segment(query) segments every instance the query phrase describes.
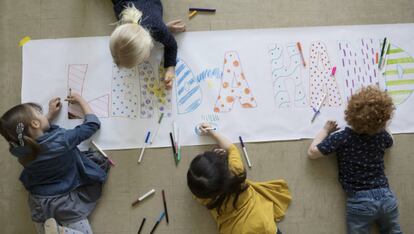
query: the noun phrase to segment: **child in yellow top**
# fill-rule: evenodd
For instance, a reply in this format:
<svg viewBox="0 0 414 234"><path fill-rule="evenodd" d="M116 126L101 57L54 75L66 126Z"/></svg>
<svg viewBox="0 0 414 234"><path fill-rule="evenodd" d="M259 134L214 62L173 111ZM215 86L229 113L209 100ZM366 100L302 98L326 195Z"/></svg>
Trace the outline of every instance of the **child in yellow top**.
<svg viewBox="0 0 414 234"><path fill-rule="evenodd" d="M282 219L291 200L291 196L287 184L284 180L276 180L265 182L253 182L246 179L246 173L237 147L222 135L209 129L212 129L209 124L202 124L200 130L203 134L208 135L214 139L221 149L216 149L212 151L207 151L194 158L187 173L187 182L190 189L200 203L204 205L210 210L213 217L218 225L219 234L228 234L232 233L243 234L251 234L255 233L266 234L271 234L280 233L275 223Z"/></svg>

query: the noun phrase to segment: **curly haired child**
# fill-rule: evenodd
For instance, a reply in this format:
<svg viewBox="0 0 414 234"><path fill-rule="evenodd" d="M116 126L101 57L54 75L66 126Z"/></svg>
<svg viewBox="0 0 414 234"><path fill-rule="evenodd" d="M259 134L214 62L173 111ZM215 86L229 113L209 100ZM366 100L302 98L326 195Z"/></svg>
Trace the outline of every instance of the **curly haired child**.
<svg viewBox="0 0 414 234"><path fill-rule="evenodd" d="M395 234L402 233L398 220L399 216L397 199L389 187L388 180L384 172L384 156L385 150L393 145L393 137L386 128L395 108L391 98L387 93L371 86L362 89L350 98L345 114L345 119L349 126L338 132L332 133L339 130L336 121L328 121L312 142L308 150L309 158L316 159L336 152L339 172L339 181L347 194L346 213L347 233L352 234L368 234L372 223L377 223L381 234Z"/></svg>

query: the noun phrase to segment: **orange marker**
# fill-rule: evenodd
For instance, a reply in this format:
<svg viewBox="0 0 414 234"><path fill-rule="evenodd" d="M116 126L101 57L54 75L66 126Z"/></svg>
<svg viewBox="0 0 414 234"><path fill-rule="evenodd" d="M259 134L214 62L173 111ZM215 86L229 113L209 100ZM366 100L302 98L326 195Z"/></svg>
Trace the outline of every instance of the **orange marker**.
<svg viewBox="0 0 414 234"><path fill-rule="evenodd" d="M378 52L376 52L376 61L375 59L376 62L374 63L378 64Z"/></svg>
<svg viewBox="0 0 414 234"><path fill-rule="evenodd" d="M297 42L297 46L300 53L302 62L304 67L306 67L306 64L303 54L300 42Z"/></svg>

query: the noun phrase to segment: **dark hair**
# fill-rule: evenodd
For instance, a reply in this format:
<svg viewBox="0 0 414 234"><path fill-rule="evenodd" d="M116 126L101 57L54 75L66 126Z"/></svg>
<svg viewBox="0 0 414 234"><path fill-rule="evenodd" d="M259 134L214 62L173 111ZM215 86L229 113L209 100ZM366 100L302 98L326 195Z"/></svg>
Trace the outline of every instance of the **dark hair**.
<svg viewBox="0 0 414 234"><path fill-rule="evenodd" d="M2 115L0 119L0 134L8 141L10 148L10 152L14 148L23 146L20 143L16 129L18 124L22 123L24 128L22 140L23 139L24 146L28 146L29 151L27 151L25 155L22 156L25 158L29 155L32 160L40 153L41 149L40 145L36 141L36 140L29 136L29 132L28 130L32 120L37 119L33 111L36 110L42 113L42 108L40 105L33 103L23 103L25 104L20 104L13 107ZM19 161L23 164L22 161L28 161L19 157Z"/></svg>
<svg viewBox="0 0 414 234"><path fill-rule="evenodd" d="M236 208L236 203L240 194L247 189L248 185L244 183L246 179L246 171L239 175L235 175L230 171L228 163L228 154L221 155L211 151L207 151L195 157L191 163L190 167L187 174L187 184L194 195L199 198L207 198L212 200L207 205L207 209L216 209L219 214L223 203L227 203L230 197L234 194L233 207Z"/></svg>

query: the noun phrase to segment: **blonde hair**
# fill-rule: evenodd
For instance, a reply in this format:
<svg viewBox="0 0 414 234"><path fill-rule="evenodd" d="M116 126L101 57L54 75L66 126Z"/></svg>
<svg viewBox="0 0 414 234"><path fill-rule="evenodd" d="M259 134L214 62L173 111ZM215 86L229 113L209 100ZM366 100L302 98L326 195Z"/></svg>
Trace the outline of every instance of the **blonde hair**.
<svg viewBox="0 0 414 234"><path fill-rule="evenodd" d="M119 67L131 68L141 63L149 58L151 50L153 46L153 40L148 30L143 27L139 24L142 17L142 12L140 11L131 3L121 12L118 25L111 35L110 40L110 48L112 56L116 65Z"/></svg>

